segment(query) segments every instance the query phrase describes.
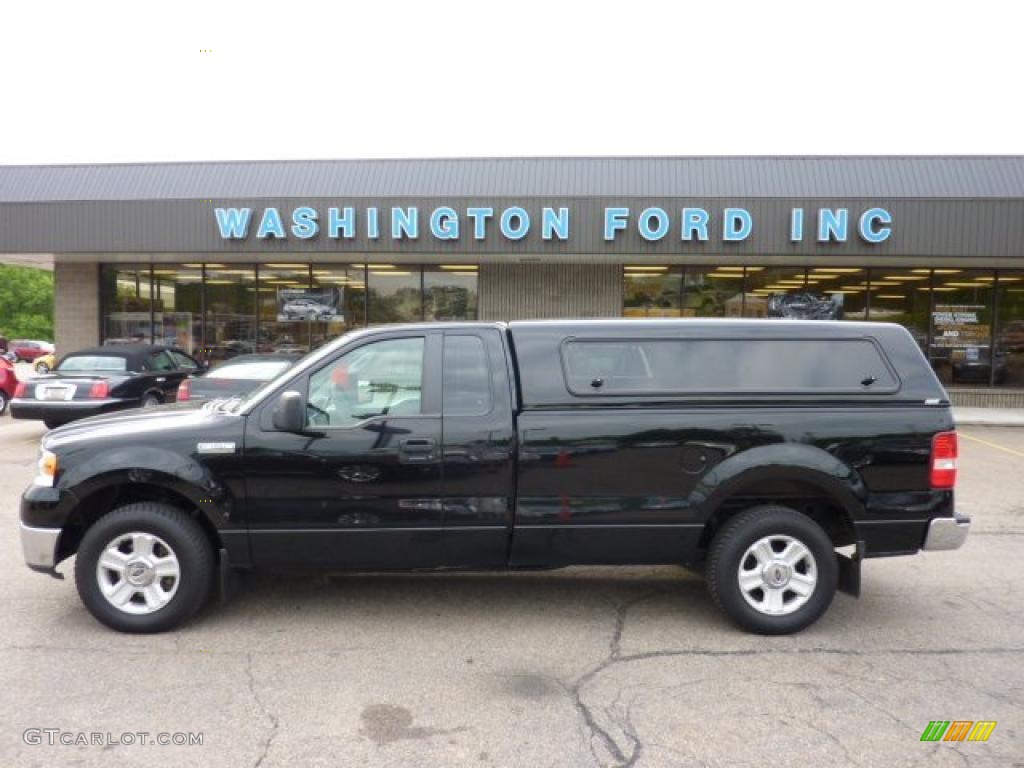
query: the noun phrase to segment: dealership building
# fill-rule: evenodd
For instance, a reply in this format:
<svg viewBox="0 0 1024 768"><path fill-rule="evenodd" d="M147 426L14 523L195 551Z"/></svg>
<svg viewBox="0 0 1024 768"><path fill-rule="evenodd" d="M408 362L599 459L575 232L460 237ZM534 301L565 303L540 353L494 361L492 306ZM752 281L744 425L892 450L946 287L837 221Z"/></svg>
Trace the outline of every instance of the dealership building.
<svg viewBox="0 0 1024 768"><path fill-rule="evenodd" d="M56 287L56 342L59 353L94 344L144 340L171 344L213 361L247 352L310 349L354 327L394 322L574 317L732 317L865 319L904 324L962 403L1024 405L1024 344L1024 157L668 157L297 161L0 167L0 262L53 267Z"/></svg>

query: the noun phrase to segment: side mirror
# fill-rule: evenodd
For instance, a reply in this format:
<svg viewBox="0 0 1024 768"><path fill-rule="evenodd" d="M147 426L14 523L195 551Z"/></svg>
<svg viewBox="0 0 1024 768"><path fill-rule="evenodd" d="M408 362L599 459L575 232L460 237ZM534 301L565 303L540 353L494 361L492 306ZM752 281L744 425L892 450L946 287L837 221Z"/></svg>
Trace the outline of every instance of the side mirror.
<svg viewBox="0 0 1024 768"><path fill-rule="evenodd" d="M305 399L301 392L289 390L279 396L272 415L272 423L275 429L282 431L296 433L304 431L306 423L306 408Z"/></svg>

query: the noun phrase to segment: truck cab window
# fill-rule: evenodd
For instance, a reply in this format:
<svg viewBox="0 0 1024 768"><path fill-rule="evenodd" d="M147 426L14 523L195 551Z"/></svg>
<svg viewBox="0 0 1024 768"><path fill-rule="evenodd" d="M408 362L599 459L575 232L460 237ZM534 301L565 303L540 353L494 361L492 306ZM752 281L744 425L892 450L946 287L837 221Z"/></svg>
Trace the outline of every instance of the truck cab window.
<svg viewBox="0 0 1024 768"><path fill-rule="evenodd" d="M332 427L347 427L377 416L413 416L421 414L424 342L422 337L383 340L357 348L310 376L307 403L308 418L311 426Z"/></svg>
<svg viewBox="0 0 1024 768"><path fill-rule="evenodd" d="M490 383L490 366L482 339L478 336L462 335L447 335L445 339L443 361L443 408L445 415L483 415L490 412L492 405Z"/></svg>

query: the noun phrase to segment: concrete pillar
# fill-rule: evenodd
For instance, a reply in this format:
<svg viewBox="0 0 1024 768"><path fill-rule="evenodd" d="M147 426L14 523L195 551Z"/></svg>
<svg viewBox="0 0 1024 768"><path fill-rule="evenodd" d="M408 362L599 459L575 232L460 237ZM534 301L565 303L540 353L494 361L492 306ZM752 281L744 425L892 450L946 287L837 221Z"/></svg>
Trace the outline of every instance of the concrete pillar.
<svg viewBox="0 0 1024 768"><path fill-rule="evenodd" d="M480 320L504 320L561 318L620 317L622 312L623 280L621 264L536 264L530 263L500 264L480 264L478 290L478 311Z"/></svg>
<svg viewBox="0 0 1024 768"><path fill-rule="evenodd" d="M54 265L55 303L55 343L58 356L99 343L100 313L100 296L99 265L95 262L74 262L60 261L59 256Z"/></svg>

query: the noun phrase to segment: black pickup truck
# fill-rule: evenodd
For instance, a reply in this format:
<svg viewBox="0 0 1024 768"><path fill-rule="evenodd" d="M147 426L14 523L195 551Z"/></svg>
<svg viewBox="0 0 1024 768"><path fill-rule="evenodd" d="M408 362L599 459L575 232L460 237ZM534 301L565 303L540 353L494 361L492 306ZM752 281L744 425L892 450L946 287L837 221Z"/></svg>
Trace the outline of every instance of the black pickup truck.
<svg viewBox="0 0 1024 768"><path fill-rule="evenodd" d="M547 568L583 564L676 564L704 571L713 600L740 626L759 633L788 633L808 626L825 612L838 589L858 594L862 559L960 547L970 522L954 513L957 442L948 398L911 335L899 325L788 320L604 320L405 325L370 329L344 335L245 397L190 410L173 407L89 419L49 432L42 441L38 476L22 497L21 533L28 566L57 576L56 564L77 553L75 576L82 602L100 621L123 632L167 631L190 617L238 569L279 566L358 570Z"/></svg>

